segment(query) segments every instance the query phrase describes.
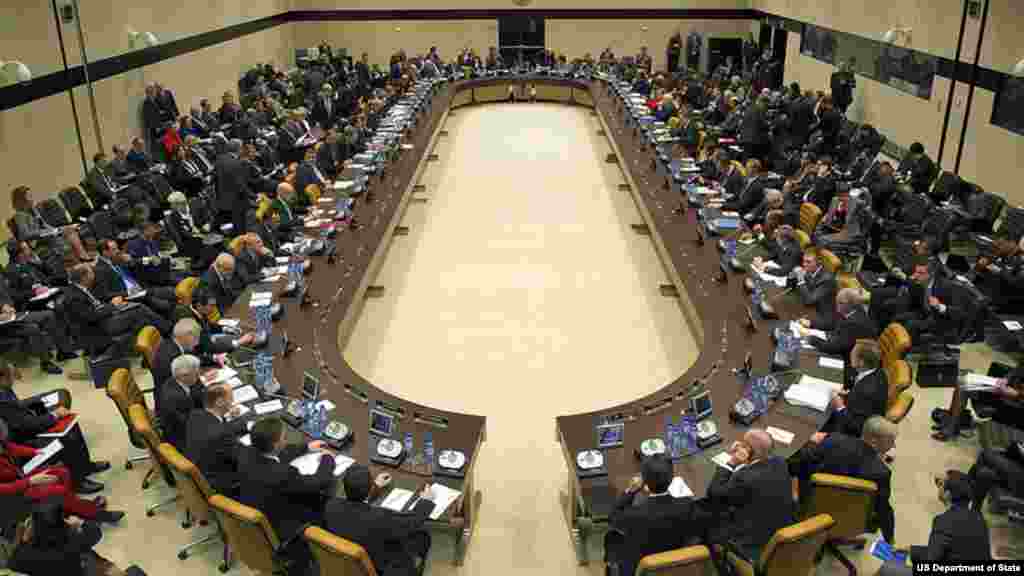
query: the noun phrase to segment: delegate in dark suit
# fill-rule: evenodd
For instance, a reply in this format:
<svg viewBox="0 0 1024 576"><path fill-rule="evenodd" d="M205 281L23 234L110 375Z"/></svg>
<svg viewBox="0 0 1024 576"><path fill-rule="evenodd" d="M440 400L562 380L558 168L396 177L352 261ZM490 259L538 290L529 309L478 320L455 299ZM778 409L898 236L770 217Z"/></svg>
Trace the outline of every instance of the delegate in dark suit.
<svg viewBox="0 0 1024 576"><path fill-rule="evenodd" d="M128 304L124 306L116 306L101 301L81 286L75 284L65 289L65 309L69 319L69 324L76 330L81 343L89 350L100 350L110 345L113 339L123 335L136 334L145 326L154 325L163 335L170 331L170 323L156 314L146 306L139 304Z"/></svg>
<svg viewBox="0 0 1024 576"><path fill-rule="evenodd" d="M334 459L328 455L321 456L319 466L313 475L303 475L289 463L306 452L307 447L302 445L287 446L274 460L253 447L239 449L238 466L239 477L245 479L241 486L240 501L263 512L281 539L285 540L292 537L307 523L322 523L324 507L324 495L333 481Z"/></svg>
<svg viewBox="0 0 1024 576"><path fill-rule="evenodd" d="M725 192L735 198L739 196L742 192L746 183L745 178L735 166L736 165L731 165L721 181Z"/></svg>
<svg viewBox="0 0 1024 576"><path fill-rule="evenodd" d="M814 123L814 102L811 98L798 97L791 104L789 109L790 127L790 136L792 144L796 147L802 147L806 144L809 137L811 125Z"/></svg>
<svg viewBox="0 0 1024 576"><path fill-rule="evenodd" d="M228 495L236 493L235 487L238 483L237 458L238 438L246 432L245 420L236 420L228 424L221 418L205 409L197 409L190 414L186 429L187 456L197 466L217 493Z"/></svg>
<svg viewBox="0 0 1024 576"><path fill-rule="evenodd" d="M765 190L763 179L758 176L753 176L738 196L722 205L722 211L736 211L742 216L753 211L764 200Z"/></svg>
<svg viewBox="0 0 1024 576"><path fill-rule="evenodd" d="M787 238L783 237L769 240L765 243L764 247L767 254L767 259L773 261L781 267L777 270L771 272L778 275L788 275L795 267L799 266L803 252L797 240L791 236Z"/></svg>
<svg viewBox="0 0 1024 576"><path fill-rule="evenodd" d="M827 339L822 339L815 337L809 338L809 343L822 353L830 355L840 356L847 359L854 345L858 339L875 339L878 335L878 329L865 310L860 306L854 306L848 312L841 314L837 312L824 319L817 319L811 322L811 328L826 331Z"/></svg>
<svg viewBox="0 0 1024 576"><path fill-rule="evenodd" d="M747 150L750 155L760 159L764 158L769 142L769 127L764 115L764 111L760 105L755 104L750 106L744 114L740 129L740 141Z"/></svg>
<svg viewBox="0 0 1024 576"><path fill-rule="evenodd" d="M243 291L244 287L241 276L237 273L228 278L226 278L212 268L201 276L201 284L207 287L211 292L216 300L221 314L225 314Z"/></svg>
<svg viewBox="0 0 1024 576"><path fill-rule="evenodd" d="M876 369L859 374L850 388L845 399L845 406L833 412L823 427L823 431L834 431L857 437L861 435L865 422L873 416L884 415L888 404L888 381L884 369Z"/></svg>
<svg viewBox="0 0 1024 576"><path fill-rule="evenodd" d="M235 349L230 338L212 338L213 335L220 335L224 332L219 324L211 323L206 316L191 306L179 305L174 310L174 321L176 322L184 318L190 318L196 321L200 327L200 339L193 353L199 356L204 365L214 365L213 356L217 354L228 353Z"/></svg>
<svg viewBox="0 0 1024 576"><path fill-rule="evenodd" d="M160 395L162 399L157 407L162 432L163 440L171 444L182 453L186 453L187 447L187 428L190 415L196 404L191 391L184 388L177 380L172 377L162 385Z"/></svg>
<svg viewBox="0 0 1024 576"><path fill-rule="evenodd" d="M385 508L373 506L367 503L333 499L327 505L325 511L325 522L328 530L341 537L359 544L364 547L378 572L390 576L416 576L414 561L404 545L412 535L420 530L434 508L434 502L421 498L410 513L397 513Z"/></svg>
<svg viewBox="0 0 1024 576"><path fill-rule="evenodd" d="M640 559L647 555L672 550L694 544L706 536L707 519L693 498L675 498L668 494L647 497L641 504L633 505L635 494L628 492L619 497L608 523L625 536L624 548L619 555L620 574L633 574Z"/></svg>
<svg viewBox="0 0 1024 576"><path fill-rule="evenodd" d="M249 208L251 193L248 182L250 174L249 170L243 161L233 154L223 154L217 158L215 166L215 175L217 195L216 206L220 214L230 213L233 226L233 234L237 235L246 232L246 215Z"/></svg>
<svg viewBox="0 0 1024 576"><path fill-rule="evenodd" d="M891 471L882 461L880 456L876 450L859 437L840 433L835 433L828 436L818 444L810 443L800 451L791 468L801 484L801 495L809 493L803 486L808 485L811 474L820 473L840 475L875 482L878 488L874 509L874 513L885 540L890 543L894 542L894 513L890 503L891 485Z"/></svg>
<svg viewBox="0 0 1024 576"><path fill-rule="evenodd" d="M173 382L171 367L173 360L187 352L172 338L163 338L154 355L153 365L149 367L154 385L154 404L156 410L159 414L164 395L163 385L168 382Z"/></svg>
<svg viewBox="0 0 1024 576"><path fill-rule="evenodd" d="M803 304L815 308L818 320L827 323L832 316L836 289L836 282L833 274L825 270L824 266L819 266L816 271L805 275L802 283L797 282L797 291Z"/></svg>
<svg viewBox="0 0 1024 576"><path fill-rule="evenodd" d="M777 530L794 522L794 511L790 476L785 460L772 457L743 466L734 472L719 467L708 488L707 496L712 505L729 515L722 537L738 546L740 553L755 561L761 549L771 538Z"/></svg>
<svg viewBox="0 0 1024 576"><path fill-rule="evenodd" d="M104 258L99 258L95 264L96 284L93 290L94 295L101 300L108 301L117 296L127 297L130 293L128 282L133 283L137 289L143 289L147 294L138 300L162 316L169 316L173 310L175 298L173 288L156 286L145 287L122 265L115 266L112 262Z"/></svg>
<svg viewBox="0 0 1024 576"><path fill-rule="evenodd" d="M32 407L39 405L27 405L15 399L0 401L0 417L9 427L10 441L39 448L52 442L51 438L40 438L39 435L51 429L59 420L55 414L44 410L37 410ZM60 439L63 446L56 457L69 468L76 485L89 475L97 471L81 429L81 423L78 423Z"/></svg>

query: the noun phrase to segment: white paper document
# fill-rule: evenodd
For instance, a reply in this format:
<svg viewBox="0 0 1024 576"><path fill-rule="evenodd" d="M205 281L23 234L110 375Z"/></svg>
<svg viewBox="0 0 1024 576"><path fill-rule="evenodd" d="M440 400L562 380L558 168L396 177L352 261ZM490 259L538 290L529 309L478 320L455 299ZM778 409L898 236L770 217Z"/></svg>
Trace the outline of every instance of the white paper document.
<svg viewBox="0 0 1024 576"><path fill-rule="evenodd" d="M787 278L783 276L777 276L765 273L766 272L758 272L758 277L763 281L774 285L778 287L782 288L786 287L787 283Z"/></svg>
<svg viewBox="0 0 1024 576"><path fill-rule="evenodd" d="M834 394L841 389L840 384L804 375L797 383L789 387L784 394L786 401L793 405L807 407L822 412L826 410Z"/></svg>
<svg viewBox="0 0 1024 576"><path fill-rule="evenodd" d="M730 456L727 451L723 451L718 454L711 459L717 465L730 471L733 471L733 469L729 462L730 462Z"/></svg>
<svg viewBox="0 0 1024 576"><path fill-rule="evenodd" d="M211 372L207 375L201 378L204 385L208 387L209 386L230 380L238 375L237 371L228 367L224 367Z"/></svg>
<svg viewBox="0 0 1024 576"><path fill-rule="evenodd" d="M334 403L329 400L324 399L316 403L315 408L319 410L321 407L326 412L330 412L336 407Z"/></svg>
<svg viewBox="0 0 1024 576"><path fill-rule="evenodd" d="M41 399L45 409L49 409L55 406L59 403L59 392L54 392L45 396Z"/></svg>
<svg viewBox="0 0 1024 576"><path fill-rule="evenodd" d="M965 391L975 391L992 390L999 387L998 381L999 379L985 375L973 373L967 373L962 378L961 389Z"/></svg>
<svg viewBox="0 0 1024 576"><path fill-rule="evenodd" d="M692 497L694 494L681 476L675 476L670 484L668 491L670 495L676 498Z"/></svg>
<svg viewBox="0 0 1024 576"><path fill-rule="evenodd" d="M251 446L251 434L247 434L239 438L239 442L244 445L247 446Z"/></svg>
<svg viewBox="0 0 1024 576"><path fill-rule="evenodd" d="M233 390L233 399L235 404L242 404L259 398L259 394L252 385Z"/></svg>
<svg viewBox="0 0 1024 576"><path fill-rule="evenodd" d="M335 466L334 475L338 477L342 476L351 465L355 463L355 460L347 456L338 454L339 455L335 455Z"/></svg>
<svg viewBox="0 0 1024 576"><path fill-rule="evenodd" d="M344 191L354 186L354 181L350 180L336 180L333 187L336 190Z"/></svg>
<svg viewBox="0 0 1024 576"><path fill-rule="evenodd" d="M240 325L240 320L234 319L223 318L218 321L218 324L222 327L236 328Z"/></svg>
<svg viewBox="0 0 1024 576"><path fill-rule="evenodd" d="M1011 331L1018 331L1024 328L1024 325L1017 321L1003 321L1004 326Z"/></svg>
<svg viewBox="0 0 1024 576"><path fill-rule="evenodd" d="M824 356L820 356L818 362L820 367L842 370L845 364L842 359L828 357Z"/></svg>
<svg viewBox="0 0 1024 576"><path fill-rule="evenodd" d="M397 512L402 512L409 501L414 495L412 491L405 489L393 488L380 504L381 507Z"/></svg>
<svg viewBox="0 0 1024 576"><path fill-rule="evenodd" d="M235 412L231 419L231 420L235 420L251 412L251 409L247 406L243 404L237 404L235 408L234 407Z"/></svg>
<svg viewBox="0 0 1024 576"><path fill-rule="evenodd" d="M270 401L260 403L253 406L253 408L257 415L263 415L281 410L284 406L280 399L275 399Z"/></svg>
<svg viewBox="0 0 1024 576"><path fill-rule="evenodd" d="M36 455L23 465L23 474L28 475L62 449L62 443L58 440L54 440L38 451Z"/></svg>
<svg viewBox="0 0 1024 576"><path fill-rule="evenodd" d="M435 483L430 486L431 500L435 503L435 507L430 515L430 519L437 520L445 511L462 493L441 484Z"/></svg>
<svg viewBox="0 0 1024 576"><path fill-rule="evenodd" d="M795 435L791 432L776 427L768 426L766 431L774 440L783 444L789 445L793 440Z"/></svg>

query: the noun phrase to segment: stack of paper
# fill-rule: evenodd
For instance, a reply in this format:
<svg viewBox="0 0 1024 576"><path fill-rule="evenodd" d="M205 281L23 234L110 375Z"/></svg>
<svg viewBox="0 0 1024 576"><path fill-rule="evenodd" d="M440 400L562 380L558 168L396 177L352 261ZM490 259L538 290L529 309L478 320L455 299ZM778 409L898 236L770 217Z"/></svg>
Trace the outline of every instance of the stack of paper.
<svg viewBox="0 0 1024 576"><path fill-rule="evenodd" d="M961 389L964 391L990 391L999 387L999 379L992 377L974 373L967 373L962 379Z"/></svg>
<svg viewBox="0 0 1024 576"><path fill-rule="evenodd" d="M445 511L462 493L441 484L435 483L430 486L431 500L435 503L435 507L430 515L430 519L437 520Z"/></svg>
<svg viewBox="0 0 1024 576"><path fill-rule="evenodd" d="M820 367L840 370L844 369L845 364L843 359L837 358L833 358L825 356L820 356L818 362Z"/></svg>
<svg viewBox="0 0 1024 576"><path fill-rule="evenodd" d="M202 382L206 387L230 380L238 375L237 371L229 367L225 367L212 371L201 377Z"/></svg>
<svg viewBox="0 0 1024 576"><path fill-rule="evenodd" d="M681 476L675 476L670 485L668 491L670 495L676 498L692 497L694 494Z"/></svg>
<svg viewBox="0 0 1024 576"><path fill-rule="evenodd" d="M23 474L28 475L62 449L62 444L60 440L54 440L38 451L36 455L23 465Z"/></svg>
<svg viewBox="0 0 1024 576"><path fill-rule="evenodd" d="M379 505L382 507L397 512L402 512L409 501L414 495L412 491L400 488L393 488Z"/></svg>
<svg viewBox="0 0 1024 576"><path fill-rule="evenodd" d="M250 298L249 307L255 307L268 306L271 304L273 297L273 293L269 291L264 292L253 292Z"/></svg>
<svg viewBox="0 0 1024 576"><path fill-rule="evenodd" d="M727 451L722 451L712 458L712 460L715 464L730 471L734 470L730 464L730 455Z"/></svg>
<svg viewBox="0 0 1024 576"><path fill-rule="evenodd" d="M786 445L791 443L795 436L793 433L776 427L768 426L765 431L776 441Z"/></svg>
<svg viewBox="0 0 1024 576"><path fill-rule="evenodd" d="M283 404L279 398L265 402L259 403L254 405L253 408L257 415L263 415L281 410L284 408Z"/></svg>
<svg viewBox="0 0 1024 576"><path fill-rule="evenodd" d="M839 384L805 375L803 375L799 381L787 389L784 395L786 401L793 405L807 407L822 412L826 410L834 394L838 392L841 388Z"/></svg>
<svg viewBox="0 0 1024 576"><path fill-rule="evenodd" d="M298 470L301 475L311 475L315 474L320 464L321 458L323 455L331 456L323 452L309 452L293 460L290 465ZM333 473L337 477L343 475L346 470L355 462L352 458L342 455L335 455L334 458L335 467Z"/></svg>
<svg viewBox="0 0 1024 576"><path fill-rule="evenodd" d="M1021 330L1024 326L1019 321L1003 321L1004 326L1010 331L1017 331Z"/></svg>
<svg viewBox="0 0 1024 576"><path fill-rule="evenodd" d="M236 328L238 327L240 322L238 319L233 319L223 318L218 321L218 323L221 327Z"/></svg>
<svg viewBox="0 0 1024 576"><path fill-rule="evenodd" d="M793 334L798 337L804 337L804 333L808 337L816 337L824 340L828 339L827 333L821 330L808 328L802 328L797 321L790 321L790 327Z"/></svg>
<svg viewBox="0 0 1024 576"><path fill-rule="evenodd" d="M777 276L766 273L763 270L758 272L758 277L763 281L774 285L778 287L782 288L786 287L787 283L787 278L782 276Z"/></svg>
<svg viewBox="0 0 1024 576"><path fill-rule="evenodd" d="M259 398L259 394L253 386L249 385L233 390L233 399L235 404L242 404Z"/></svg>

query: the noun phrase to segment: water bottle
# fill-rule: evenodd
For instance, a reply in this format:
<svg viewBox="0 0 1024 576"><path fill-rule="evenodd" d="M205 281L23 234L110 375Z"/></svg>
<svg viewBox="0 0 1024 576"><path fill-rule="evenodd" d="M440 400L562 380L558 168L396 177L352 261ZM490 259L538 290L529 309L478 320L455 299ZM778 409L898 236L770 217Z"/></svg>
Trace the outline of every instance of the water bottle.
<svg viewBox="0 0 1024 576"><path fill-rule="evenodd" d="M729 239L726 241L727 255L730 260L735 258L736 252L736 239Z"/></svg>
<svg viewBox="0 0 1024 576"><path fill-rule="evenodd" d="M760 313L760 306L763 299L763 296L760 283L755 276L754 281L754 288L751 295L752 303L752 307L755 313Z"/></svg>
<svg viewBox="0 0 1024 576"><path fill-rule="evenodd" d="M404 439L404 449L407 455L412 455L414 448L414 437L412 432L406 432Z"/></svg>
<svg viewBox="0 0 1024 576"><path fill-rule="evenodd" d="M323 432L326 426L327 419L325 407L321 404L318 404L317 408L316 429L315 437L318 439L322 438Z"/></svg>
<svg viewBox="0 0 1024 576"><path fill-rule="evenodd" d="M671 415L666 415L665 420L665 442L666 450L670 453L672 446L674 427Z"/></svg>
<svg viewBox="0 0 1024 576"><path fill-rule="evenodd" d="M434 448L432 436L432 432L426 431L424 438L424 458L425 462L428 467L428 470L432 470L434 461Z"/></svg>

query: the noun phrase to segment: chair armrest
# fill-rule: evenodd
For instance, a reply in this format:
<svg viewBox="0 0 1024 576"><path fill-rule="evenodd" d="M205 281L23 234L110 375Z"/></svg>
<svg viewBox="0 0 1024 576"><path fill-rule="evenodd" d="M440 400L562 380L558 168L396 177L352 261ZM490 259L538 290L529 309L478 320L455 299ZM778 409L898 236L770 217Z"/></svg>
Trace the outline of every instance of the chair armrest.
<svg viewBox="0 0 1024 576"><path fill-rule="evenodd" d="M820 473L816 473L811 476L812 484L862 492L877 492L878 488L875 482L844 476Z"/></svg>

